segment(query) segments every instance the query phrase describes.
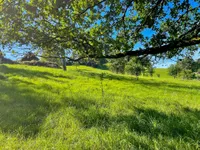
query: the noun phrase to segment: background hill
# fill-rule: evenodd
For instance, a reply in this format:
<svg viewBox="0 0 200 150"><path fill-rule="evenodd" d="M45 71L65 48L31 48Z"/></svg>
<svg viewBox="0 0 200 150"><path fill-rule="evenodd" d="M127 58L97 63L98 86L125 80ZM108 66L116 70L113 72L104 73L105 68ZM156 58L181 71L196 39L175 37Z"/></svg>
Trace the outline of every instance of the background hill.
<svg viewBox="0 0 200 150"><path fill-rule="evenodd" d="M161 79L165 78L169 78L173 79L173 77L168 74L168 69L166 68L156 68L155 70L154 77L157 77L157 74L160 74L160 78L163 78Z"/></svg>
<svg viewBox="0 0 200 150"><path fill-rule="evenodd" d="M199 147L200 127L199 121L200 117L200 81L175 80L167 75L166 69L157 69L154 77L140 77L138 81L134 76L126 75L118 75L110 72L83 66L74 67L74 66L69 67L67 72L57 69L19 65L0 65L0 145L1 149L135 149L196 149ZM155 75L160 74L160 78Z"/></svg>

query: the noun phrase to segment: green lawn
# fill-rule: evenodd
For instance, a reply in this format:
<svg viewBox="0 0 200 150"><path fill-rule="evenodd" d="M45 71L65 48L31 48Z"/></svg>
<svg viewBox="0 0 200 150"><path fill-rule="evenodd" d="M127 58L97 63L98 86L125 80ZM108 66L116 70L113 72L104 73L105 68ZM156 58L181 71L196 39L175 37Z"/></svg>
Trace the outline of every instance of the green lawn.
<svg viewBox="0 0 200 150"><path fill-rule="evenodd" d="M154 77L157 77L157 74L161 75L160 76L160 78L174 78L168 74L168 69L164 68L156 68L155 70Z"/></svg>
<svg viewBox="0 0 200 150"><path fill-rule="evenodd" d="M27 150L38 149L56 149L60 150L73 149L122 149L126 150L131 149L171 149L177 149L181 150L198 149L200 146L200 81L175 80L164 73L167 70L157 69L155 73L160 72L161 77L140 77L138 81L133 77L126 75L117 75L109 72L82 66L77 67L69 67L67 72L57 69L19 65L0 65L0 149L23 149Z"/></svg>

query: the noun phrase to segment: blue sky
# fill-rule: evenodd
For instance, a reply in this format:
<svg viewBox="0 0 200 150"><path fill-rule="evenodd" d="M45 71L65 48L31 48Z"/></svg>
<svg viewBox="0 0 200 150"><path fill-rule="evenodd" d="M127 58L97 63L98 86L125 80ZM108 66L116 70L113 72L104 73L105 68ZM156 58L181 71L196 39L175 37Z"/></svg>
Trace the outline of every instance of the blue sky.
<svg viewBox="0 0 200 150"><path fill-rule="evenodd" d="M5 46L4 50L2 46L0 46L0 51L1 49L4 53L5 57L13 60L16 60L22 57L24 53L28 52L29 51L31 50L25 48L29 48L25 46L20 47L14 46L13 49L16 53L14 55L12 52L12 48L10 51L7 46L6 48ZM20 54L17 54L18 53Z"/></svg>
<svg viewBox="0 0 200 150"><path fill-rule="evenodd" d="M171 64L175 64L177 59L175 58L170 59L160 60L159 63L158 63L154 66L157 68L168 68ZM198 51L196 51L193 57L194 60L198 59L199 57L200 59L200 49L199 47Z"/></svg>
<svg viewBox="0 0 200 150"><path fill-rule="evenodd" d="M171 59L160 60L155 66L157 68L168 68L171 64L175 64L177 60L177 58L175 57ZM155 33L153 30L146 28L148 29L146 29L141 33L145 36L150 37ZM199 58L200 58L200 49L199 47L198 51L196 51L193 57L194 60L195 58L195 60ZM143 48L141 44L139 43L137 43L134 48L134 49Z"/></svg>

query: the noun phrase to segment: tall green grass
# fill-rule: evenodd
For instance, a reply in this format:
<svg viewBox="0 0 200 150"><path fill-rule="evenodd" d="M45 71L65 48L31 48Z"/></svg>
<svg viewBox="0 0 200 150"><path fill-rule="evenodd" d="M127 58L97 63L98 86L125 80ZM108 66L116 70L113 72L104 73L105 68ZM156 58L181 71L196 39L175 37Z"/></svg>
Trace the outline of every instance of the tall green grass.
<svg viewBox="0 0 200 150"><path fill-rule="evenodd" d="M191 149L198 149L200 144L200 81L189 81L175 80L171 78L164 78L164 73L160 78L154 77L141 77L137 81L135 77L124 75L117 75L109 72L82 66L77 67L69 67L67 72L57 69L38 67L33 67L22 65L1 65L0 70L2 78L0 78L0 149L100 149Z"/></svg>

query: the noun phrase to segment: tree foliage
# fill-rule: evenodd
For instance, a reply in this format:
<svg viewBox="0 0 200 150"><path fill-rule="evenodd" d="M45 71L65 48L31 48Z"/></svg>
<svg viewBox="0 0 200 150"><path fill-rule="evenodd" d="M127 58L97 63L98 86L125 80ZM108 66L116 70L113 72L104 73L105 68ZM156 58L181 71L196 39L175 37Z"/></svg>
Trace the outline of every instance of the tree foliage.
<svg viewBox="0 0 200 150"><path fill-rule="evenodd" d="M137 77L142 74L144 75L148 75L152 76L154 72L154 69L150 59L148 57L146 58L140 59L136 57L129 58L125 57L126 58L122 58L114 59L110 61L109 66L110 70L116 73L127 73L133 75L135 75Z"/></svg>
<svg viewBox="0 0 200 150"><path fill-rule="evenodd" d="M200 0L151 0L153 1L145 0L81 0L18 0L1 0L0 5L0 44L4 46L8 45L11 46L15 43L23 45L30 45L34 48L49 51L63 52L63 50L72 50L79 54L78 60L85 57L106 58L118 58L128 56L154 55L161 57L172 57L180 53L185 48L191 52L195 51L200 43ZM143 33L148 30L154 33L150 36ZM141 44L141 48L135 49L136 44Z"/></svg>
<svg viewBox="0 0 200 150"><path fill-rule="evenodd" d="M200 65L199 60L194 60L190 57L185 57L184 59L179 61L175 64L172 65L168 68L169 74L175 78L175 77L179 76L185 79L190 79L199 77L198 76L198 70L200 69Z"/></svg>
<svg viewBox="0 0 200 150"><path fill-rule="evenodd" d="M181 71L181 67L180 66L176 64L177 65L171 65L168 69L169 75L173 76L175 78L179 75Z"/></svg>
<svg viewBox="0 0 200 150"><path fill-rule="evenodd" d="M140 74L141 76L141 74L144 70L142 69L144 69L142 65L139 63L137 63L133 61L129 61L128 64L127 63L125 70L126 68L126 72L132 75L135 75L137 78Z"/></svg>
<svg viewBox="0 0 200 150"><path fill-rule="evenodd" d="M148 58L138 59L140 58L134 57L130 59L127 63L125 67L125 69L128 74L135 75L137 77L142 74L144 75L148 75L149 74L151 76L153 76L154 71L153 66L150 59Z"/></svg>
<svg viewBox="0 0 200 150"><path fill-rule="evenodd" d="M192 57L185 57L183 60L177 62L179 63L177 63L180 67L181 68L184 70L190 70L194 72L197 71L196 64L196 63L193 59Z"/></svg>
<svg viewBox="0 0 200 150"><path fill-rule="evenodd" d="M123 58L120 58L116 59L110 60L109 65L109 69L113 72L117 73L121 73L121 74L125 73L125 68L127 61L127 60Z"/></svg>

